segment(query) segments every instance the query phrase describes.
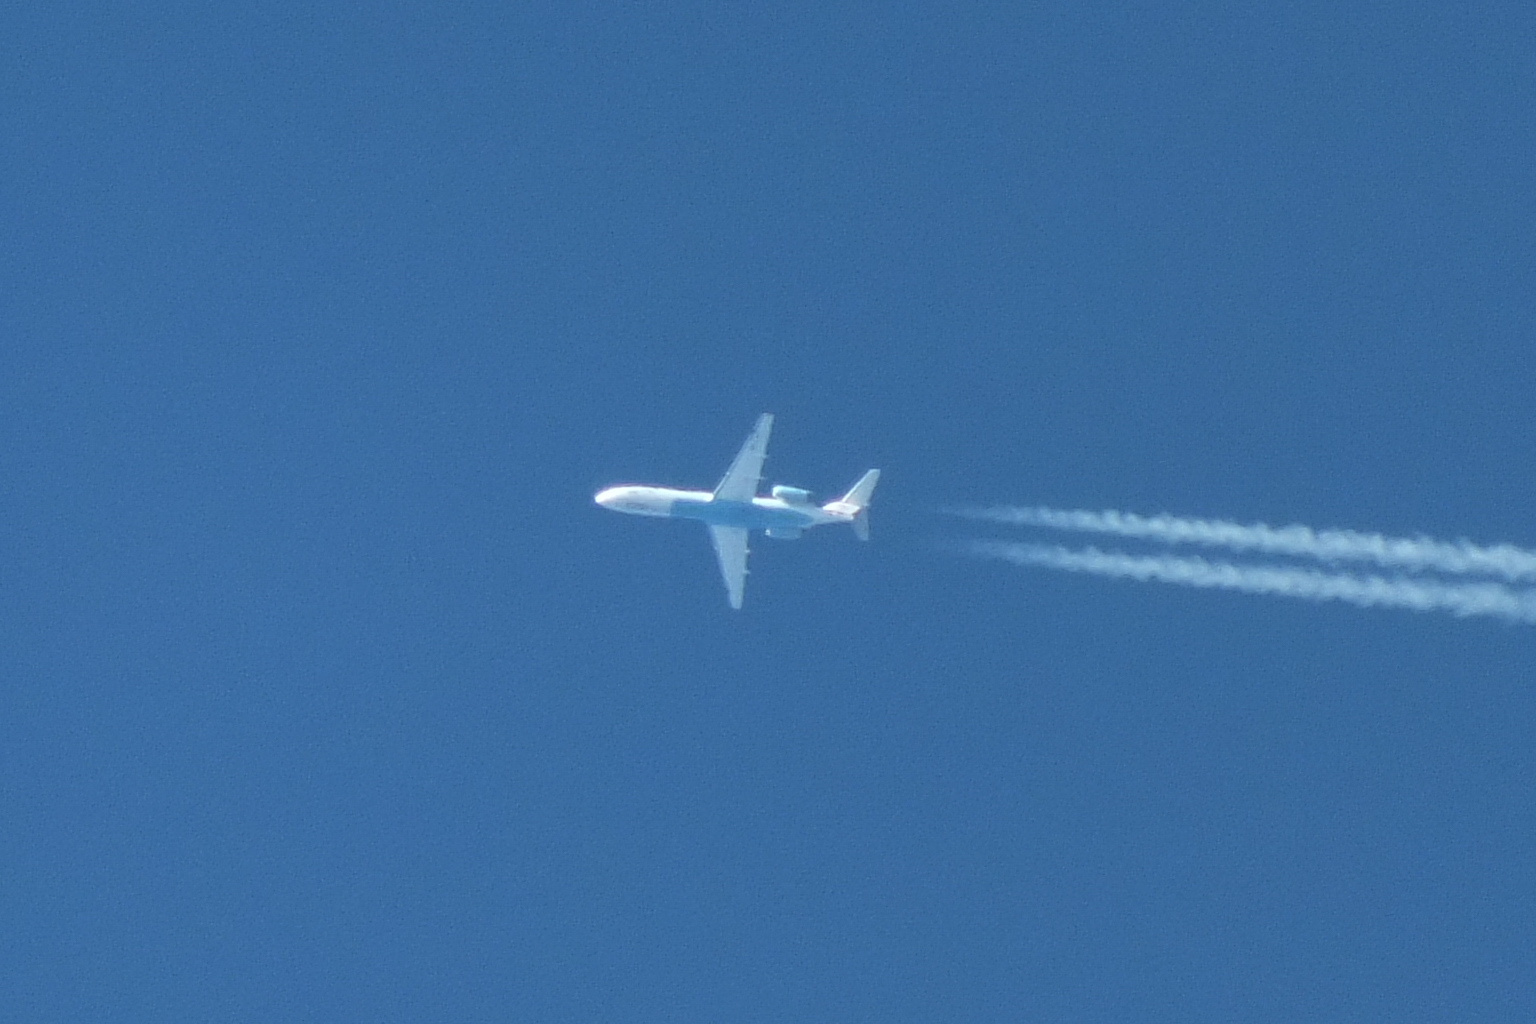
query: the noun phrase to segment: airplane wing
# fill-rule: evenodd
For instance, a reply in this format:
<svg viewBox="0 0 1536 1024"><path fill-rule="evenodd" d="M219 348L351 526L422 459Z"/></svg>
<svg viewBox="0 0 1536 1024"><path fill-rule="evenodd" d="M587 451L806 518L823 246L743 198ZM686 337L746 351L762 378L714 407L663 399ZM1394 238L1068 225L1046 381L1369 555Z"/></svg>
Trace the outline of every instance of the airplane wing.
<svg viewBox="0 0 1536 1024"><path fill-rule="evenodd" d="M743 603L745 580L747 574L748 534L746 529L711 525L709 529L727 591L730 605L734 609L740 609Z"/></svg>
<svg viewBox="0 0 1536 1024"><path fill-rule="evenodd" d="M727 472L714 491L714 499L722 501L749 502L756 496L773 419L772 414L765 413L759 417L751 434L738 453Z"/></svg>

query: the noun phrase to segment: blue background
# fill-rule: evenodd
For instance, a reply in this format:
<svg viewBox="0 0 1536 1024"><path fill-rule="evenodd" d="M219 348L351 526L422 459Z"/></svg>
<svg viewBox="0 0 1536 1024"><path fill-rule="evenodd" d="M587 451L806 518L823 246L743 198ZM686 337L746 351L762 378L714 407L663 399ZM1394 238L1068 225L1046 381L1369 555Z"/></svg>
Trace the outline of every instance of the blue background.
<svg viewBox="0 0 1536 1024"><path fill-rule="evenodd" d="M1530 627L1100 581L953 558L930 542L975 531L932 514L942 502L999 500L1536 543L1534 28L1529 4L750 4L223 4L16 4L0 17L0 203L0 1010L15 1021L1516 1021L1536 1019L1536 708ZM870 464L884 469L870 546L829 528L788 546L758 540L745 611L730 613L701 529L607 514L590 494L624 480L710 487L761 410L779 414L767 478L837 493Z"/></svg>

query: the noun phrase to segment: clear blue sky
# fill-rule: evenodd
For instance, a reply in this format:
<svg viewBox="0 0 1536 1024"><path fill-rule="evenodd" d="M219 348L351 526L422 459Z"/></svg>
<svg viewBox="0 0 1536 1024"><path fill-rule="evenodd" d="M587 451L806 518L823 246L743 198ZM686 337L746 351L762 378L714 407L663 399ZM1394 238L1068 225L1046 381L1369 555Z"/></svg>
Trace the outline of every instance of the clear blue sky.
<svg viewBox="0 0 1536 1024"><path fill-rule="evenodd" d="M1528 4L949 4L20 4L0 16L0 978L0 1018L17 1021L1052 1022L1522 1021L1536 1019L1536 629L1111 582L954 559L930 541L967 530L933 515L943 501L1009 501L1305 523L1536 545L1536 93L1536 14ZM835 492L871 464L884 470L870 546L828 528L791 545L757 542L746 610L728 611L702 530L597 510L591 492L619 480L710 486L760 411L779 414L769 478Z"/></svg>

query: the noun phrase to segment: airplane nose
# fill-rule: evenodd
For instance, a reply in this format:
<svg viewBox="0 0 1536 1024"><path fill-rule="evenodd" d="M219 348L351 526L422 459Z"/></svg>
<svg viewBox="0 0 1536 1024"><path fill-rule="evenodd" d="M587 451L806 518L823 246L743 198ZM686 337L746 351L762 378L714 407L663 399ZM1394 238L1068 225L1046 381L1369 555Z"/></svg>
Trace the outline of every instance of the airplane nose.
<svg viewBox="0 0 1536 1024"><path fill-rule="evenodd" d="M594 498L595 503L606 508L610 507L616 496L617 488L608 488L597 493Z"/></svg>

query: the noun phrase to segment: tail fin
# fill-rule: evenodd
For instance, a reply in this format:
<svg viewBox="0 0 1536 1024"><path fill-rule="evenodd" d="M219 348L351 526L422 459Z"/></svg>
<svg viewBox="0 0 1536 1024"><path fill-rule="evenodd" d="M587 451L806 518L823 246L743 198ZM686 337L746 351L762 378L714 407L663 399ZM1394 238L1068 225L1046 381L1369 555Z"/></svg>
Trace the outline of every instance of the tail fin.
<svg viewBox="0 0 1536 1024"><path fill-rule="evenodd" d="M857 509L866 508L870 503L872 495L881 473L878 469L870 469L857 482L837 503L852 506Z"/></svg>
<svg viewBox="0 0 1536 1024"><path fill-rule="evenodd" d="M868 508L880 474L879 469L871 469L863 475L855 485L842 497L826 506L827 509L852 515L851 525L857 537L861 540L868 540L870 534Z"/></svg>

